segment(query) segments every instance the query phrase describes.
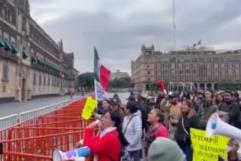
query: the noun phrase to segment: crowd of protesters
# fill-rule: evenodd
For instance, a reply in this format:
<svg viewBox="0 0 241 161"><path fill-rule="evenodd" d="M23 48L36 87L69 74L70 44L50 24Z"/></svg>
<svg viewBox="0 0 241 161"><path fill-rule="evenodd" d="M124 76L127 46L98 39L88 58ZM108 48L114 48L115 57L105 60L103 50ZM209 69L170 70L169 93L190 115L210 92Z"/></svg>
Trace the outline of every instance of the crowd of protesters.
<svg viewBox="0 0 241 161"><path fill-rule="evenodd" d="M149 93L148 96L144 97L139 93L134 93L132 92L128 98L127 104L123 105L119 97L116 93L113 98L99 102L96 112L95 117L99 119L101 118L102 128L103 128L97 139L90 141L90 136L93 132L91 129L97 125L95 124L89 125L85 133L85 139L90 148L96 156L98 161L119 161L121 157L124 148L128 153L128 159L131 161L139 161L143 160L152 161L192 161L192 148L190 134L190 129L192 128L205 130L208 119L214 112L218 112L221 119L233 126L241 129L241 105L239 96L237 92L227 91L219 92L215 92L199 90L194 93L183 91L182 92L174 91L168 93L160 92L156 95ZM241 161L240 156L238 153L239 145L236 140L232 139L229 143L228 156L228 161ZM119 138L119 142L115 140Z"/></svg>

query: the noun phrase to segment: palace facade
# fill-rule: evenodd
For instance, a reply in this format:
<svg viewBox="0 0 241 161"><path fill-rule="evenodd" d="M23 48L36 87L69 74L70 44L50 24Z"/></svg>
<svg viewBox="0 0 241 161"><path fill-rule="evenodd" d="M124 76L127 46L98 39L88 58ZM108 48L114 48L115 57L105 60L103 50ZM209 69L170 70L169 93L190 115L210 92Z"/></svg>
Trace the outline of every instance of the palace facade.
<svg viewBox="0 0 241 161"><path fill-rule="evenodd" d="M165 52L155 51L154 46L148 47L142 46L141 54L136 60L131 62L131 70L133 83L135 84L135 89L140 90L147 90L150 84L159 80L163 80L167 84L169 89L178 86L183 88L192 89L219 89L220 85L229 84L237 84L240 89L241 83L241 50L228 51L222 52L218 52L212 49L202 47L196 48L189 48L181 50L171 51L164 53Z"/></svg>
<svg viewBox="0 0 241 161"><path fill-rule="evenodd" d="M34 97L49 95L63 95L75 89L78 72L74 67L74 53L66 53L63 49L63 44L61 40L58 44L31 18L29 4L28 0L0 0L0 100L10 100L23 101L32 99Z"/></svg>

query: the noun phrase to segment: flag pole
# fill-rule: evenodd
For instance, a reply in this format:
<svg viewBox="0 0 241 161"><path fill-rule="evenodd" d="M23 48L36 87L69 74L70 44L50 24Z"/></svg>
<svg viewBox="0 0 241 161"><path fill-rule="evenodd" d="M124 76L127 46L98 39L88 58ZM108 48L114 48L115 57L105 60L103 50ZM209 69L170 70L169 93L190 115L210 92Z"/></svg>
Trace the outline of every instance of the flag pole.
<svg viewBox="0 0 241 161"><path fill-rule="evenodd" d="M175 51L176 47L176 27L175 14L176 10L175 12L175 0L173 0L173 48Z"/></svg>

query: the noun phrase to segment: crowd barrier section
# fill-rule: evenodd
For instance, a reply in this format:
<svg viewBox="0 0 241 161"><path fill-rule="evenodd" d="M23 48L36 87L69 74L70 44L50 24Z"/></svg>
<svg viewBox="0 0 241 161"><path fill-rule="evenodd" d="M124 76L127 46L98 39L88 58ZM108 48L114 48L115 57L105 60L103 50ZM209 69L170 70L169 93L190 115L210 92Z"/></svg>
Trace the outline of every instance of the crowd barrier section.
<svg viewBox="0 0 241 161"><path fill-rule="evenodd" d="M51 107L46 107L32 111L29 111L21 114L13 115L0 119L0 123L4 123L0 127L1 128L0 135L1 142L3 143L3 153L0 157L1 161L51 161L52 159L51 155L54 149L57 148L61 149L62 151L66 151L75 148L76 144L83 136L83 129L87 126L88 122L81 119L81 113L85 102L85 98L79 98L71 102L63 102L57 105L51 105Z"/></svg>

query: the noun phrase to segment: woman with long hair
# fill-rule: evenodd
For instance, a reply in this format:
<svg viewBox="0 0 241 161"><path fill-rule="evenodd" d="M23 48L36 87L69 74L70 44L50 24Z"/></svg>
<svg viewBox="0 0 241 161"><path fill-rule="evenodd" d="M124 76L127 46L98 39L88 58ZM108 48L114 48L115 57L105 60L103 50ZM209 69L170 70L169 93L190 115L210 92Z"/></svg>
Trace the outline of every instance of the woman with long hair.
<svg viewBox="0 0 241 161"><path fill-rule="evenodd" d="M92 155L94 155L94 160L99 161L119 161L121 156L121 150L123 146L127 146L129 144L128 143L124 136L122 132L122 126L121 128L122 123L121 118L119 113L113 112L112 113L111 111L104 114L100 122L100 124L96 123L96 121L89 124L85 130L84 133L84 145L89 147L91 151ZM94 134L94 128L98 126L100 126L100 130L98 135L96 137Z"/></svg>
<svg viewBox="0 0 241 161"><path fill-rule="evenodd" d="M192 153L191 144L190 133L190 129L193 128L199 129L201 128L201 124L200 120L195 111L190 100L182 100L181 105L181 110L182 114L181 118L180 118L177 126L177 130L175 134L175 138L178 144L186 156L187 161L192 161Z"/></svg>
<svg viewBox="0 0 241 161"><path fill-rule="evenodd" d="M162 137L169 138L169 133L167 129L164 125L164 114L159 110L161 109L152 109L148 115L148 119L147 120L150 125L146 134L145 139L145 151L147 155L147 152L151 143L158 137Z"/></svg>
<svg viewBox="0 0 241 161"><path fill-rule="evenodd" d="M224 101L223 97L221 93L217 93L215 96L215 104L219 107Z"/></svg>
<svg viewBox="0 0 241 161"><path fill-rule="evenodd" d="M142 140L142 126L141 113L138 109L135 102L131 101L128 101L125 110L126 117L125 115L123 122L123 126L122 130L124 135L128 141L129 143L129 144L126 149L127 150L132 161L140 161L141 159Z"/></svg>

